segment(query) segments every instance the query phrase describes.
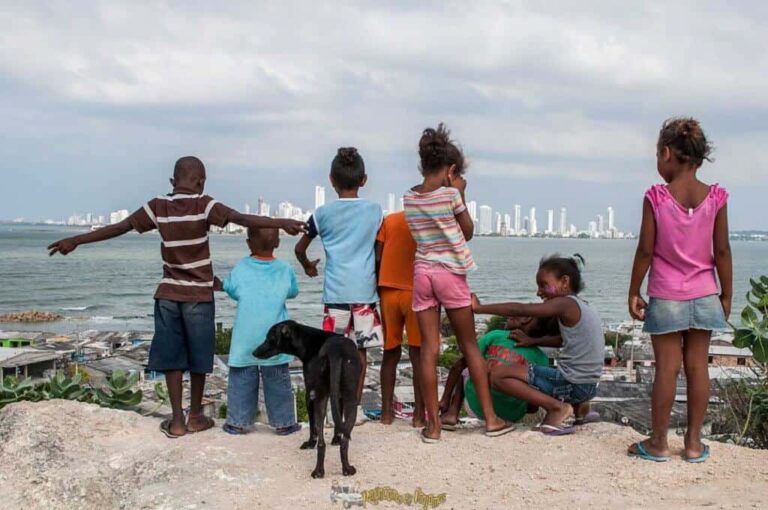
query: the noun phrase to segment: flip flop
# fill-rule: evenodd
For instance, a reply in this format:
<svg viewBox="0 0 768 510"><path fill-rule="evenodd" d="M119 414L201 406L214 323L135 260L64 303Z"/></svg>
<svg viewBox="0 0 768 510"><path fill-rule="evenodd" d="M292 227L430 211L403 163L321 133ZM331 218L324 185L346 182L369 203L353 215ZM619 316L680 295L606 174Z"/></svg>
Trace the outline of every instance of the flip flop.
<svg viewBox="0 0 768 510"><path fill-rule="evenodd" d="M205 424L202 428L195 430L189 429L189 426L186 433L190 434L199 433L210 429L214 427L215 426L215 422L212 418L202 415L204 416L200 416L205 420Z"/></svg>
<svg viewBox="0 0 768 510"><path fill-rule="evenodd" d="M704 445L704 448L701 455L697 457L691 458L683 457L686 462L691 463L702 463L706 461L710 456L710 449L708 445Z"/></svg>
<svg viewBox="0 0 768 510"><path fill-rule="evenodd" d="M423 442L427 444L434 444L439 442L441 440L438 438L431 438L426 436L425 433L426 429L422 429L422 430L420 434L422 442Z"/></svg>
<svg viewBox="0 0 768 510"><path fill-rule="evenodd" d="M595 411L590 411L582 418L576 418L574 421L574 425L579 426L591 423L595 423L600 421L601 417L599 413Z"/></svg>
<svg viewBox="0 0 768 510"><path fill-rule="evenodd" d="M443 430L450 431L454 431L458 430L459 426L459 424L458 423L452 424L447 423L443 423L441 426L442 431Z"/></svg>
<svg viewBox="0 0 768 510"><path fill-rule="evenodd" d="M485 431L484 435L487 437L498 437L506 434L515 430L516 428L515 424L507 423L503 428L492 431Z"/></svg>
<svg viewBox="0 0 768 510"><path fill-rule="evenodd" d="M649 461L658 462L666 462L670 460L670 456L656 456L649 453L645 448L641 442L637 442L632 445L636 447L637 452L628 451L628 455L631 457L634 457Z"/></svg>
<svg viewBox="0 0 768 510"><path fill-rule="evenodd" d="M573 434L577 429L573 426L565 426L567 427L550 425L546 424L542 424L539 428L540 432L548 436L561 436Z"/></svg>
<svg viewBox="0 0 768 510"><path fill-rule="evenodd" d="M240 427L237 427L226 423L222 426L222 430L227 433L233 435L242 435L246 434L246 430Z"/></svg>
<svg viewBox="0 0 768 510"><path fill-rule="evenodd" d="M160 424L160 429L167 438L175 439L181 437L186 434L177 435L171 432L170 428L172 421L171 419L164 419Z"/></svg>

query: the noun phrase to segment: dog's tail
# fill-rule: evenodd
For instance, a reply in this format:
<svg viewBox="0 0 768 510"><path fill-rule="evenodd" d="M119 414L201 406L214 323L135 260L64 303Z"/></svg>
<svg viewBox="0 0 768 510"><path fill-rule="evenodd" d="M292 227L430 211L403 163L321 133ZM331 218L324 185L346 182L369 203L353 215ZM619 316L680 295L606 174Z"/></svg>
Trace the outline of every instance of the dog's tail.
<svg viewBox="0 0 768 510"><path fill-rule="evenodd" d="M340 388L342 375L342 360L336 356L329 356L330 370L330 391L331 411L334 423L341 427L342 421L342 415L339 406L341 398L341 392Z"/></svg>

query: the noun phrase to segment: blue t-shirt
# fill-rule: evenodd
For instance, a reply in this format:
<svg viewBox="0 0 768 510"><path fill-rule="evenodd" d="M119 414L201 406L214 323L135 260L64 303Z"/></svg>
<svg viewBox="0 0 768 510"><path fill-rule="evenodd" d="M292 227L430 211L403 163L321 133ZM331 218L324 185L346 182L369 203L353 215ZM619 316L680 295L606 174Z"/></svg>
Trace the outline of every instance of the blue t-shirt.
<svg viewBox="0 0 768 510"><path fill-rule="evenodd" d="M289 264L278 260L260 260L249 256L242 259L233 269L223 283L224 289L229 296L238 302L229 355L229 365L233 367L243 367L257 365L275 365L288 363L294 358L290 355L282 354L264 360L256 358L252 354L255 349L264 342L267 333L274 324L289 319L285 301L296 297L299 293L295 272Z"/></svg>
<svg viewBox="0 0 768 510"><path fill-rule="evenodd" d="M323 298L324 304L372 304L378 302L376 290L375 255L375 239L383 219L383 211L378 204L359 198L357 199L340 199L318 208L314 213L310 227L310 236L319 235L322 240L326 255Z"/></svg>

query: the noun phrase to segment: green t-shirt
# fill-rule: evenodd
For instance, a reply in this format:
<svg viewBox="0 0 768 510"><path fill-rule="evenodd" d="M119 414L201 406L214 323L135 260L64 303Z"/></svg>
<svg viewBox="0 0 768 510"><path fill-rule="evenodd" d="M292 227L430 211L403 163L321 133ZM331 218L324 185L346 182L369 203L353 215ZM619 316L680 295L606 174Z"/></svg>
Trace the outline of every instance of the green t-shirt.
<svg viewBox="0 0 768 510"><path fill-rule="evenodd" d="M537 347L518 347L514 341L508 337L510 331L496 330L488 333L478 340L479 349L486 360L494 360L501 364L508 365L521 364L525 365L530 364L544 366L548 366L548 357ZM495 412L500 417L509 421L518 421L524 417L528 408L528 403L492 389L491 393ZM473 382L468 378L465 384L465 397L468 405L479 418L483 418L482 410Z"/></svg>

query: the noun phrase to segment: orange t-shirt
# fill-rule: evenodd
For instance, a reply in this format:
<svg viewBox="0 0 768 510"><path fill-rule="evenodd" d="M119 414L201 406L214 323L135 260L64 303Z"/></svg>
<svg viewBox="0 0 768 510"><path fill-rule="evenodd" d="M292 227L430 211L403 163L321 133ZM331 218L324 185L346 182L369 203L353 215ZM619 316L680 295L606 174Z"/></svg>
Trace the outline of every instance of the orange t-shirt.
<svg viewBox="0 0 768 510"><path fill-rule="evenodd" d="M378 285L384 287L405 290L413 290L413 276L416 248L416 244L409 229L404 212L398 212L386 216L378 233L376 240L383 244Z"/></svg>

